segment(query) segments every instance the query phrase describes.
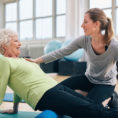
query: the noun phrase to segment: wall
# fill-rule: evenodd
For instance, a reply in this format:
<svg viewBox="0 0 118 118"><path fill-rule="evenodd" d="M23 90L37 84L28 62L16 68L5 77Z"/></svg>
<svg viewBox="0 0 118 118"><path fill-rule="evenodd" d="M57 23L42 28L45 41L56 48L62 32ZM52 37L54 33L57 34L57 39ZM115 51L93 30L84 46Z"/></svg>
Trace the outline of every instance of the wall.
<svg viewBox="0 0 118 118"><path fill-rule="evenodd" d="M84 16L85 11L88 10L89 7L88 2L89 4L89 0L67 0L67 10L66 8L67 12L66 10L67 15L66 24L67 22L66 27L66 39L73 39L83 34L83 30L82 30L81 26Z"/></svg>
<svg viewBox="0 0 118 118"><path fill-rule="evenodd" d="M4 9L3 0L0 0L0 28L3 28L4 26Z"/></svg>

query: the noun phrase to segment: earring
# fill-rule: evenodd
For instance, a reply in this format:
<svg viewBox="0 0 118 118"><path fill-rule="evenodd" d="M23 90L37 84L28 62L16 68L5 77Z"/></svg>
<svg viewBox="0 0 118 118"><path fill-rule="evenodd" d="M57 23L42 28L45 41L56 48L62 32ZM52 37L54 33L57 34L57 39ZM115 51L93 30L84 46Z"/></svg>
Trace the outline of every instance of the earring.
<svg viewBox="0 0 118 118"><path fill-rule="evenodd" d="M104 35L105 35L105 30L101 30L101 34Z"/></svg>

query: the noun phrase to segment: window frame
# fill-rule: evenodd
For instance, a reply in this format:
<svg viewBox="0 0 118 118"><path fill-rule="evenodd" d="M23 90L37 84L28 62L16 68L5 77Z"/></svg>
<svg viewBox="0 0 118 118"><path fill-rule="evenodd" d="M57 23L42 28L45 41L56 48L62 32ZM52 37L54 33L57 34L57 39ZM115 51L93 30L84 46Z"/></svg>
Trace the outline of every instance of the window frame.
<svg viewBox="0 0 118 118"><path fill-rule="evenodd" d="M33 13L32 18L24 19L20 19L19 16L20 15L19 10L19 0L15 0L17 1L13 1L4 3L4 13L6 13L5 9L7 4L12 3L16 3L17 7L16 5L17 14L17 18L16 21L6 21L6 16L5 18L6 14L4 17L5 21L4 22L4 28L6 24L9 23L13 23L13 22L17 24L17 31L20 36L20 22L25 21L32 20L33 26L33 35L32 40L41 40L45 41L43 40L57 39L57 38L60 39L64 39L65 37L66 36L62 37L57 37L56 34L57 30L56 32L56 26L57 26L56 22L56 18L59 16L63 16L64 15L66 19L66 13L62 14L56 14L56 0L52 0L52 16L39 17L36 17L36 12L35 14L36 8L36 3L35 5L36 0L33 0L33 8L32 6ZM50 18L51 17L52 19L52 37L44 39L39 38L41 39L36 39L36 25L35 27L36 21L37 19L46 18ZM20 41L24 41L26 40L22 40ZM66 21L65 24L66 26Z"/></svg>

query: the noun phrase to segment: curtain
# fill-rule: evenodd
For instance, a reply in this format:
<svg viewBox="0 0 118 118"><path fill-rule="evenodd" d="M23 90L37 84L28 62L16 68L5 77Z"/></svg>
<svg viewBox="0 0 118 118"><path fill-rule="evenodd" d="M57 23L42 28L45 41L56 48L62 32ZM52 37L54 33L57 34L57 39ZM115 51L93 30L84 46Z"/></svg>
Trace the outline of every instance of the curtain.
<svg viewBox="0 0 118 118"><path fill-rule="evenodd" d="M74 39L78 37L79 36L84 34L82 29L81 26L82 23L84 18L84 14L87 9L88 11L89 5L88 7L89 0L67 0L67 4L66 9L67 7L66 11L67 9L66 14L67 14L66 17L66 37L67 41L69 39Z"/></svg>

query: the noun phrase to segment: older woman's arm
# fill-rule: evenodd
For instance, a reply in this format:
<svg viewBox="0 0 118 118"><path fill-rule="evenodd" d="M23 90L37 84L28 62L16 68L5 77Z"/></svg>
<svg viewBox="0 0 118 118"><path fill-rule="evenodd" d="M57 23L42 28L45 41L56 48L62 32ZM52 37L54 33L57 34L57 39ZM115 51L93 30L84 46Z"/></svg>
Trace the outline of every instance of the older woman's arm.
<svg viewBox="0 0 118 118"><path fill-rule="evenodd" d="M21 102L22 99L15 93L14 94L14 101L13 112L16 113L18 112L18 108L19 102Z"/></svg>
<svg viewBox="0 0 118 118"><path fill-rule="evenodd" d="M16 114L18 111L19 101L20 103L21 99L15 92L14 95L14 102L13 109L8 109L0 111L0 113L11 114Z"/></svg>
<svg viewBox="0 0 118 118"><path fill-rule="evenodd" d="M0 113L7 114L16 114L18 111L18 107L19 103L15 103L14 102L13 109L9 109L1 110Z"/></svg>

